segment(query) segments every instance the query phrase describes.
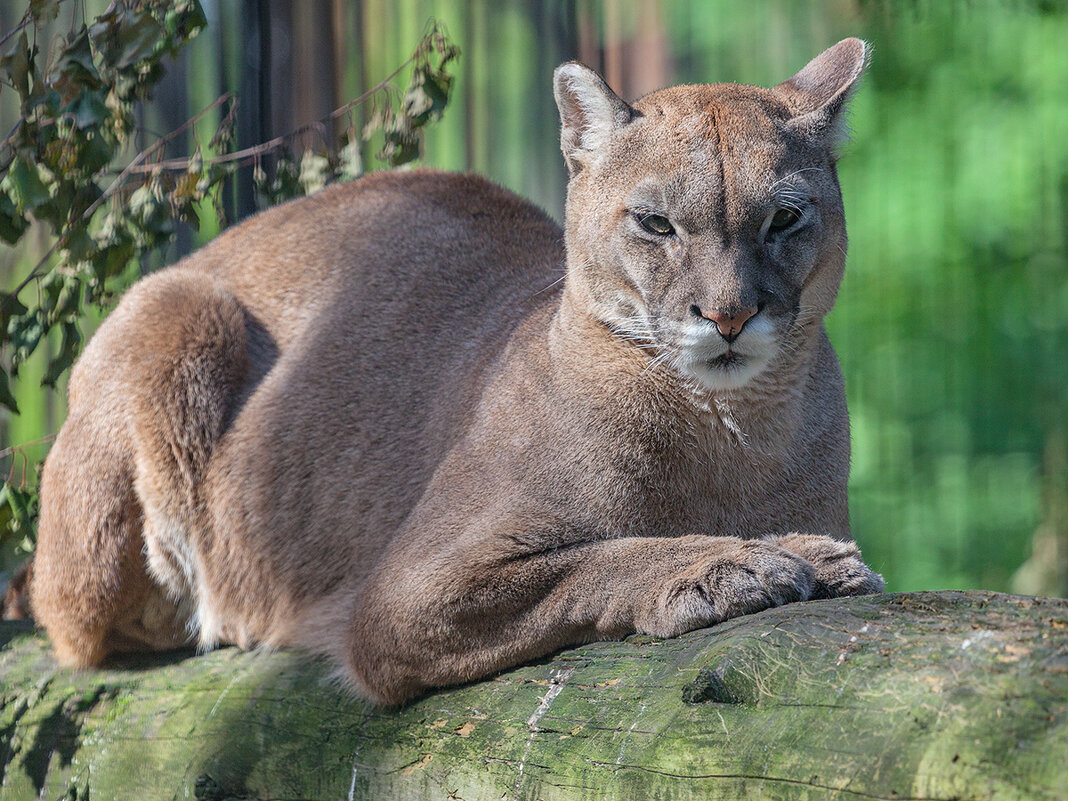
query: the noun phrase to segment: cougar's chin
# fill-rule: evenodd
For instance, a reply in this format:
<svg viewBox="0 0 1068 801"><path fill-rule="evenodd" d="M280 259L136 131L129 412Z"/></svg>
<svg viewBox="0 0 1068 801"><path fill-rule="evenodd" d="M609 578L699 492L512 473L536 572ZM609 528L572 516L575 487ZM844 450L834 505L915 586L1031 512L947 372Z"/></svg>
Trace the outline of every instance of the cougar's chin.
<svg viewBox="0 0 1068 801"><path fill-rule="evenodd" d="M709 359L691 359L684 357L680 362L680 367L683 372L696 380L699 385L706 389L714 391L739 389L747 384L754 377L762 371L770 359L763 355L745 355L732 350L723 355Z"/></svg>
<svg viewBox="0 0 1068 801"><path fill-rule="evenodd" d="M775 327L767 318L755 320L745 328L736 340L729 344L715 331L709 332L705 326L699 329L688 331L679 348L678 368L686 375L693 378L704 388L712 391L740 389L766 368L776 350Z"/></svg>

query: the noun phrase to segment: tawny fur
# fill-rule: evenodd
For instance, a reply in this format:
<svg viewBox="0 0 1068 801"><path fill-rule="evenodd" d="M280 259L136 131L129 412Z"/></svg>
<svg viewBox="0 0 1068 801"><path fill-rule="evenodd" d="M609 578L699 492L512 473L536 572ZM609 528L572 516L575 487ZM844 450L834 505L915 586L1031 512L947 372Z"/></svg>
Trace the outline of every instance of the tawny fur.
<svg viewBox="0 0 1068 801"><path fill-rule="evenodd" d="M565 64L555 76L564 154L571 172L564 232L532 205L481 178L424 171L373 175L267 211L232 229L188 259L133 286L90 343L71 375L69 416L48 458L30 600L61 661L80 666L96 665L112 650L182 645L298 646L333 658L346 679L372 699L395 704L433 687L471 680L569 644L641 631L665 637L788 601L882 590L850 539L846 498L849 444L842 376L821 320L833 304L844 267L846 235L834 161L845 103L864 67L865 45L846 39L774 90L716 84L665 89L628 106L584 66ZM759 308L729 348L705 310L727 314ZM808 214L794 234L768 234L768 219L781 206ZM664 214L676 235L660 238L641 228L638 212Z"/></svg>

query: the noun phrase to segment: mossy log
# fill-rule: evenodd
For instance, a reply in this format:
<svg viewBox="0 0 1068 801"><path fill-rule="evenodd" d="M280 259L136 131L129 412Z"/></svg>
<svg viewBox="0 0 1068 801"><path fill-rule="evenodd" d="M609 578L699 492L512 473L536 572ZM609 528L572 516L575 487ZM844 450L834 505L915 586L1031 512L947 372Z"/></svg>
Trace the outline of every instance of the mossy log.
<svg viewBox="0 0 1068 801"><path fill-rule="evenodd" d="M577 647L480 683L438 692L398 710L375 709L328 684L326 669L295 653L244 653L230 647L199 656L190 652L127 659L102 670L79 672L56 668L43 636L16 622L0 626L0 797L7 799L372 799L380 801L411 799L606 799L1068 799L1068 602L979 592L940 592L875 596L791 604L667 641L640 637Z"/></svg>

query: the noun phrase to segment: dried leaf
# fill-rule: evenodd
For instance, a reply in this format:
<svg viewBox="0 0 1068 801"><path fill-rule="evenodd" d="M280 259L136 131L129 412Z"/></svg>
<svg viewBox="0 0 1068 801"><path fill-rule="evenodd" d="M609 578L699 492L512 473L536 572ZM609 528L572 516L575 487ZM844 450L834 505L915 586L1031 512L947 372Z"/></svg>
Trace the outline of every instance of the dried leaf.
<svg viewBox="0 0 1068 801"><path fill-rule="evenodd" d="M300 166L299 179L305 195L310 195L325 187L329 176L329 159L317 154L310 150L306 150L302 157Z"/></svg>
<svg viewBox="0 0 1068 801"><path fill-rule="evenodd" d="M337 180L342 181L351 181L363 175L363 163L357 138L353 135L339 153L339 163L337 171Z"/></svg>
<svg viewBox="0 0 1068 801"><path fill-rule="evenodd" d="M59 4L60 0L30 0L30 12L34 19L36 25L45 25L55 20L59 11Z"/></svg>

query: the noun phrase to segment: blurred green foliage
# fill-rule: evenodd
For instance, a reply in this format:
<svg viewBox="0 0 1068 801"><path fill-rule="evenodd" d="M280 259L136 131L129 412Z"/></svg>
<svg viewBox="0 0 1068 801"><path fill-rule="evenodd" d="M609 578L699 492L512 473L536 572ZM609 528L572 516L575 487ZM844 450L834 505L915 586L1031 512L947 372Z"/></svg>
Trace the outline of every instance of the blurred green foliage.
<svg viewBox="0 0 1068 801"><path fill-rule="evenodd" d="M969 587L1010 588L1013 571L1029 556L1035 527L1052 511L1053 497L1068 493L1067 476L1043 472L1043 453L1061 447L1068 420L1068 222L1068 12L1056 3L919 3L911 13L888 14L886 4L872 4L865 34L876 46L870 77L853 113L856 144L840 169L848 204L851 238L848 277L830 326L847 377L855 443L851 495L854 523L871 558L889 565L894 588ZM1062 572L1060 587L1020 587L1066 594Z"/></svg>
<svg viewBox="0 0 1068 801"><path fill-rule="evenodd" d="M476 169L561 215L565 182L549 76L556 63L576 56L609 73L624 95L645 90L643 75L666 83L732 81L770 85L788 77L819 51L845 36L861 36L873 45L872 66L855 100L851 120L855 136L839 166L851 236L847 276L829 327L845 371L853 427L852 523L866 556L896 590L954 587L1068 593L1068 243L1068 5L1062 0L768 0L675 0L366 0L299 6L314 28L336 31L333 67L341 96L350 97L403 61L431 16L443 22L466 56L459 66L449 112L426 143L425 162L448 169ZM205 1L209 30L190 45L186 86L195 108L203 108L224 88L236 90L235 66L240 60L240 4ZM62 415L62 404L16 386L22 416L8 421L8 442L31 441L55 429ZM364 160L387 144L381 131L360 151ZM308 48L294 30L293 69ZM1036 560L1012 582L1034 548ZM44 375L31 359L22 371ZM205 219L200 240L215 233ZM335 16L314 17L325 4Z"/></svg>
<svg viewBox="0 0 1068 801"><path fill-rule="evenodd" d="M850 498L853 527L867 558L886 575L890 590L965 588L1013 589L1013 575L1031 553L1036 527L1057 514L1068 494L1068 475L1044 456L1062 450L1068 422L1068 52L1068 6L1060 2L993 0L784 4L768 0L737 7L721 1L674 6L670 26L691 57L685 79L778 83L828 43L852 34L872 43L872 63L852 108L853 142L839 166L850 235L847 275L829 329L846 375L853 439ZM1058 561L1053 582L1015 584L1020 591L1066 593L1068 521L1061 517L1044 530L1061 544L1046 553Z"/></svg>

